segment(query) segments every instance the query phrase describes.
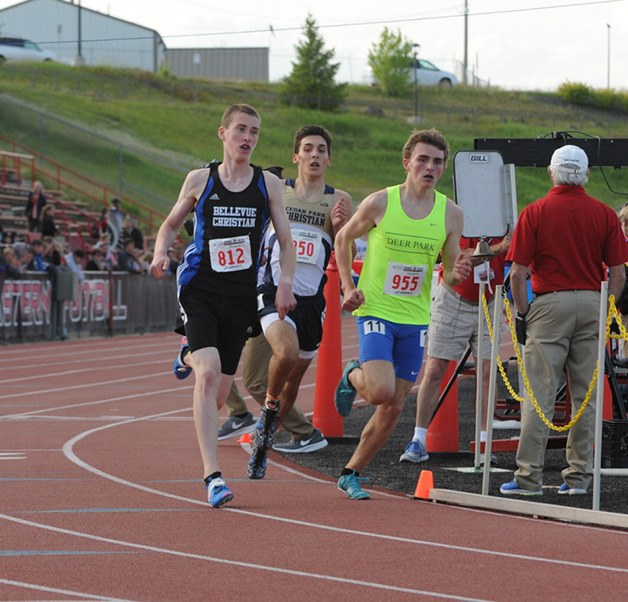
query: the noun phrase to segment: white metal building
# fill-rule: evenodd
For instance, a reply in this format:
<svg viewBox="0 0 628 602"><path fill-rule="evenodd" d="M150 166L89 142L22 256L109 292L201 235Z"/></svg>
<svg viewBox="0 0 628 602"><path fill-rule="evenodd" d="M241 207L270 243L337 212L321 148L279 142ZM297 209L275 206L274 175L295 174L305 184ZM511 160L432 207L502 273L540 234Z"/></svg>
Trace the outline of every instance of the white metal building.
<svg viewBox="0 0 628 602"><path fill-rule="evenodd" d="M251 47L246 48L169 48L166 53L166 64L171 74L180 77L195 77L207 79L229 81L246 81L269 82L269 47Z"/></svg>
<svg viewBox="0 0 628 602"><path fill-rule="evenodd" d="M136 68L154 72L159 70L164 63L165 45L159 34L154 30L83 7L76 2L64 0L26 0L0 11L0 35L26 38L35 42L43 48L53 51L60 62L73 64L102 65Z"/></svg>

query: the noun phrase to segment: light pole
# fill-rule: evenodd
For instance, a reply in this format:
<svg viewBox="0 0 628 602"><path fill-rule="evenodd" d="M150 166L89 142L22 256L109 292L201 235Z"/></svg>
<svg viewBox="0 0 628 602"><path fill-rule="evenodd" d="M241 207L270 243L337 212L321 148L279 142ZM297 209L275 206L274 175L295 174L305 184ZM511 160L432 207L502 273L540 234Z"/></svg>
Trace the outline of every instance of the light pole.
<svg viewBox="0 0 628 602"><path fill-rule="evenodd" d="M418 59L417 57L418 53L418 49L420 49L420 44L416 43L412 44L413 50L413 63L414 85L414 123L418 123Z"/></svg>
<svg viewBox="0 0 628 602"><path fill-rule="evenodd" d="M610 58L611 50L610 52L611 40L611 25L607 23L607 89L610 89Z"/></svg>

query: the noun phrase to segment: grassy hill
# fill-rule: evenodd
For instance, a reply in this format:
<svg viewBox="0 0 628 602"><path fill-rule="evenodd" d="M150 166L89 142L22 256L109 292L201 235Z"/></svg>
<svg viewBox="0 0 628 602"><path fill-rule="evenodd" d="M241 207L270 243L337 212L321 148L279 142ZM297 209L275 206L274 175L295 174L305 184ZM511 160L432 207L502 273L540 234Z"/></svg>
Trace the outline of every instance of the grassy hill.
<svg viewBox="0 0 628 602"><path fill-rule="evenodd" d="M249 102L262 114L262 133L253 161L262 165L284 165L286 176L295 175L291 160L292 136L304 123L320 123L332 131L334 140L329 182L350 192L356 202L373 191L404 180L400 151L413 126L408 123L414 112L413 96L394 100L383 97L375 88L351 86L345 111L333 114L280 106L277 85L181 80L148 73L104 68L78 68L55 64L47 65L5 64L0 66L0 133L116 189L165 214L176 198L185 172L223 154L216 132L224 107L234 102ZM418 99L420 127L437 127L450 141L452 154L461 149L472 150L474 138L538 138L555 131L572 131L577 136L628 137L628 121L624 115L569 106L554 94L459 87L450 90L420 89ZM517 194L520 208L544 193L549 186L544 168L517 168ZM596 167L587 190L613 207L625 203L625 197L612 193ZM604 169L612 189L628 193L628 171ZM451 163L438 188L453 197Z"/></svg>

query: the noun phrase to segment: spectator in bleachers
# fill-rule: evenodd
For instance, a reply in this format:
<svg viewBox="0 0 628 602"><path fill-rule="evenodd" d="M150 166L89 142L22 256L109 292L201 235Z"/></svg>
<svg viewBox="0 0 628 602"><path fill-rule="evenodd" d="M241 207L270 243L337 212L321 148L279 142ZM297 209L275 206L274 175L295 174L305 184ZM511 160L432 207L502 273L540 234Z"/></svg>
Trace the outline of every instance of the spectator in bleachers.
<svg viewBox="0 0 628 602"><path fill-rule="evenodd" d="M171 247L168 251L168 255L170 262L169 271L176 274L177 269L183 260L184 252L185 249L183 244L179 241L175 241Z"/></svg>
<svg viewBox="0 0 628 602"><path fill-rule="evenodd" d="M29 270L29 266L32 261L34 256L32 247L24 242L14 243L14 251L15 251L19 266L18 268L22 274Z"/></svg>
<svg viewBox="0 0 628 602"><path fill-rule="evenodd" d="M63 249L59 242L55 240L52 236L46 236L43 240L44 249L43 258L47 265L47 269L51 266L58 266L62 264L63 253Z"/></svg>
<svg viewBox="0 0 628 602"><path fill-rule="evenodd" d="M14 250L11 246L8 245L4 247L0 256L0 276L13 279L19 279L22 275L19 268L19 263Z"/></svg>
<svg viewBox="0 0 628 602"><path fill-rule="evenodd" d="M109 228L111 229L113 237L112 243L118 248L122 248L122 235L124 216L120 208L120 199L116 197L113 198L109 209L108 222Z"/></svg>
<svg viewBox="0 0 628 602"><path fill-rule="evenodd" d="M85 263L86 255L82 249L78 248L73 251L69 252L64 256L65 264L68 268L77 274L79 282L83 281L85 277L83 271Z"/></svg>
<svg viewBox="0 0 628 602"><path fill-rule="evenodd" d="M136 225L133 219L128 215L124 218L122 234L123 240L125 240L129 238L133 240L135 247L141 251L144 249L144 238L142 233Z"/></svg>
<svg viewBox="0 0 628 602"><path fill-rule="evenodd" d="M180 259L176 255L175 249L171 247L168 249L167 254L170 261L169 272L176 274L178 266L180 265Z"/></svg>
<svg viewBox="0 0 628 602"><path fill-rule="evenodd" d="M90 231L90 235L92 239L92 242L97 242L100 238L103 233L108 232L108 227L107 208L103 207L99 218L95 220L91 227Z"/></svg>
<svg viewBox="0 0 628 602"><path fill-rule="evenodd" d="M100 249L103 253L104 269L118 269L118 261L117 252L112 248L110 231L108 231L102 234L99 241L93 245L93 249Z"/></svg>
<svg viewBox="0 0 628 602"><path fill-rule="evenodd" d="M90 257L86 265L85 270L88 271L105 271L107 268L105 264L105 258L103 250L99 248L95 248L90 252Z"/></svg>
<svg viewBox="0 0 628 602"><path fill-rule="evenodd" d="M134 274L146 273L145 265L144 267L139 260L139 251L135 246L133 240L129 238L124 241L123 246L123 250L118 253L118 269Z"/></svg>
<svg viewBox="0 0 628 602"><path fill-rule="evenodd" d="M47 200L44 194L41 182L35 181L29 194L25 209L25 214L28 220L29 226L29 231L32 232L39 230L40 222L44 208L47 204Z"/></svg>
<svg viewBox="0 0 628 602"><path fill-rule="evenodd" d="M138 259L142 268L143 272L147 274L150 270L150 266L153 260L154 255L153 251L144 251L140 253Z"/></svg>
<svg viewBox="0 0 628 602"><path fill-rule="evenodd" d="M44 256L44 243L40 240L34 240L32 244L33 256L28 266L28 270L35 271L45 271L47 266Z"/></svg>
<svg viewBox="0 0 628 602"><path fill-rule="evenodd" d="M55 210L54 206L50 204L45 206L41 218L41 233L42 237L50 236L53 237L57 234L58 229L55 222Z"/></svg>

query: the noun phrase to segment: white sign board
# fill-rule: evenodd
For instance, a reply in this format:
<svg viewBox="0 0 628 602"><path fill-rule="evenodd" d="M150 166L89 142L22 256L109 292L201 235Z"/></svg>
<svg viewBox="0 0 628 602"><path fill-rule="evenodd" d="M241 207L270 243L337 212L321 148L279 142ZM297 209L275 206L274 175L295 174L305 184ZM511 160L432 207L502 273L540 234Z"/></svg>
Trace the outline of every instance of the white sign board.
<svg viewBox="0 0 628 602"><path fill-rule="evenodd" d="M517 215L516 197L513 165L504 165L501 155L498 151L457 151L454 157L454 178L455 202L462 208L464 215L464 223L463 236L468 238L491 237L500 237L513 230Z"/></svg>

